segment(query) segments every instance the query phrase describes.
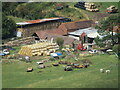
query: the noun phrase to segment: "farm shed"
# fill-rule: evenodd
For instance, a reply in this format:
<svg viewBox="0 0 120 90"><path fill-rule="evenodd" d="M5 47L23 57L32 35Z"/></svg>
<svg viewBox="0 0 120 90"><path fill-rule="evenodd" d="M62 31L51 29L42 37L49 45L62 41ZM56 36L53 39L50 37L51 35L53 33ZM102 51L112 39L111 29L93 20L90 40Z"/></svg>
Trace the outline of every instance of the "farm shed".
<svg viewBox="0 0 120 90"><path fill-rule="evenodd" d="M81 36L84 32L88 38L94 38L98 36L100 37L101 36L97 33L97 29L96 29L92 27L87 27L89 28L80 29L73 32L68 32L69 37L78 37L79 40L80 34Z"/></svg>
<svg viewBox="0 0 120 90"><path fill-rule="evenodd" d="M88 49L92 48L95 44L93 41L95 40L93 39L97 37L97 36L101 38L104 36L98 35L100 34L96 31L98 30L92 27L90 27L88 28L80 29L73 32L68 32L68 36L76 39L82 41L80 42L84 44L82 45Z"/></svg>
<svg viewBox="0 0 120 90"><path fill-rule="evenodd" d="M50 55L51 52L54 52L60 47L55 43L46 42L43 42L39 43L30 45L22 46L21 49L18 53L18 54L23 55L30 56L34 56L38 55L41 56L41 55L45 56Z"/></svg>
<svg viewBox="0 0 120 90"><path fill-rule="evenodd" d="M35 32L34 36L35 34L38 38L42 39L46 39L46 37L48 41L51 41L53 39L54 40L59 37L60 39L61 37L64 41L64 45L72 45L72 41L73 43L75 39L67 36L61 36L67 33L55 33L57 34L46 32L48 31L38 31L36 32ZM78 41L78 40L77 39L77 41Z"/></svg>
<svg viewBox="0 0 120 90"><path fill-rule="evenodd" d="M26 37L30 36L36 31L50 29L57 28L61 23L66 21L66 18L60 17L54 17L56 18L51 18L43 19L33 20L22 22L16 23L17 27L17 37Z"/></svg>

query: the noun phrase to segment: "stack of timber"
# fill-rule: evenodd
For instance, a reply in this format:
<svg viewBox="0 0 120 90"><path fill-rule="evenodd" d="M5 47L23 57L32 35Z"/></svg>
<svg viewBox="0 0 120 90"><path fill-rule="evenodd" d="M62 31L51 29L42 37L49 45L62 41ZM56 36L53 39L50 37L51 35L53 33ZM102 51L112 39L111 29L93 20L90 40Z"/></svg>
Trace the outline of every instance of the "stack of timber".
<svg viewBox="0 0 120 90"><path fill-rule="evenodd" d="M34 40L34 38L32 37L25 37L27 38L17 39L19 40L10 41L6 43L5 44L5 45L10 46L18 46L22 44L29 44L33 42Z"/></svg>
<svg viewBox="0 0 120 90"><path fill-rule="evenodd" d="M75 6L75 7L79 8L93 12L98 12L99 10L99 8L98 10L94 3L90 3L89 1L89 3L85 2L79 2L73 6Z"/></svg>
<svg viewBox="0 0 120 90"><path fill-rule="evenodd" d="M21 50L17 53L21 55L32 56L45 56L50 55L51 52L54 52L59 49L59 47L56 43L44 42L40 42L42 43L38 43L30 45L23 46L22 45Z"/></svg>

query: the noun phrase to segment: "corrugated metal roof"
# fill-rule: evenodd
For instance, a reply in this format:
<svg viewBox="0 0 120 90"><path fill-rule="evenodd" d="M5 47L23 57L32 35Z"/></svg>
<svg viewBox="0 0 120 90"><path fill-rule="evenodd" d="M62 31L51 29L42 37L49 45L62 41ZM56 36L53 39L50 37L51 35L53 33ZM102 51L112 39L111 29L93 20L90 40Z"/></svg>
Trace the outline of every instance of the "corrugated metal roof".
<svg viewBox="0 0 120 90"><path fill-rule="evenodd" d="M54 18L48 18L44 19L32 20L23 22L15 23L18 25L25 25L38 23L43 23L44 22L56 20L63 19L63 17L58 17Z"/></svg>
<svg viewBox="0 0 120 90"><path fill-rule="evenodd" d="M88 28L80 29L73 32L68 32L68 34L75 35L76 35L80 36L83 32L87 34L98 32L96 31L98 30L92 27L90 27Z"/></svg>

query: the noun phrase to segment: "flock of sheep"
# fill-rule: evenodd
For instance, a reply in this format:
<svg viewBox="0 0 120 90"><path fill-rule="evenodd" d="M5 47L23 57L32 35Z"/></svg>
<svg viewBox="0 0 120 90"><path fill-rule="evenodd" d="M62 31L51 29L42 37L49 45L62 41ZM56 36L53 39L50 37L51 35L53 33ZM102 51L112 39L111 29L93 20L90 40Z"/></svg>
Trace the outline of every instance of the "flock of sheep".
<svg viewBox="0 0 120 90"><path fill-rule="evenodd" d="M101 68L100 71L102 73L106 72L107 74L110 73L110 70L106 70Z"/></svg>

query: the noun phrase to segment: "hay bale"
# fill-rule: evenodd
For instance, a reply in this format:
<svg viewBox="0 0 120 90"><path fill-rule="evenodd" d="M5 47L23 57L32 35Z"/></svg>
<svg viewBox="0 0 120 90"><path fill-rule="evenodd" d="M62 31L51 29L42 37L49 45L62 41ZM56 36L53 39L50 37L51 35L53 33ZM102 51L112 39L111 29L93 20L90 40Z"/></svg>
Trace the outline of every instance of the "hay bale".
<svg viewBox="0 0 120 90"><path fill-rule="evenodd" d="M38 65L38 68L41 69L45 68L46 67L42 64L43 65Z"/></svg>

